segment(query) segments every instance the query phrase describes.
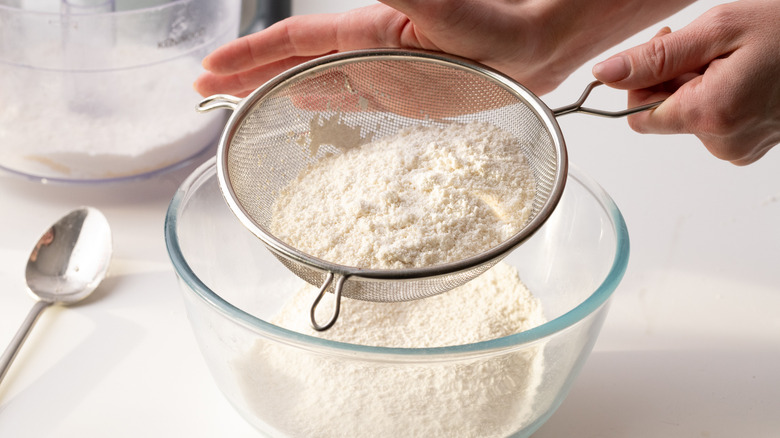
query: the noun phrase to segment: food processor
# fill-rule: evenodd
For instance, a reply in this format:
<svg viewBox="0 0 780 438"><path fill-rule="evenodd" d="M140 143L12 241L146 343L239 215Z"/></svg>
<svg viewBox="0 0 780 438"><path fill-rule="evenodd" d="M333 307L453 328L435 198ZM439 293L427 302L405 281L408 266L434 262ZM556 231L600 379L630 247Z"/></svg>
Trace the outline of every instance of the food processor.
<svg viewBox="0 0 780 438"><path fill-rule="evenodd" d="M192 87L192 82L202 70L201 60L214 49L238 36L241 10L241 0L62 0L58 2L23 0L0 0L0 99L4 107L0 114L0 168L21 175L48 181L87 182L124 179L153 174L185 163L213 144L225 122L224 115L198 115L195 110L199 97Z"/></svg>

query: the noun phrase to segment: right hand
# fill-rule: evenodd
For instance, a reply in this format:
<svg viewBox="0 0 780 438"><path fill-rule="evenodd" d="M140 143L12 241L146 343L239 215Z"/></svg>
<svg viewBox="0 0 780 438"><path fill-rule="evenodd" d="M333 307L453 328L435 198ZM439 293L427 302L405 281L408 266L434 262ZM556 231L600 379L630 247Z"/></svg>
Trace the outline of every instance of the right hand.
<svg viewBox="0 0 780 438"><path fill-rule="evenodd" d="M665 99L656 109L629 116L629 124L634 130L644 133L690 133L696 135L713 155L737 165L745 165L756 161L780 142L780 3L776 0L742 0L714 8L684 28L674 32L664 29L649 42L625 51L594 67L594 75L611 87L629 90L629 105L633 106Z"/></svg>

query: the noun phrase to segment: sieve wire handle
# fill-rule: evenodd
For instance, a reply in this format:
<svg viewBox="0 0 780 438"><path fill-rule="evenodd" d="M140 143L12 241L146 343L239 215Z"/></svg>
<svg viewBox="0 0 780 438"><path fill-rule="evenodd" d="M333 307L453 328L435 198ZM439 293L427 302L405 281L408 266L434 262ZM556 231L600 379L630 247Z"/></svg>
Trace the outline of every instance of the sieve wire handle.
<svg viewBox="0 0 780 438"><path fill-rule="evenodd" d="M619 111L608 111L590 108L582 106L593 89L603 83L599 81L593 81L587 86L578 100L572 104L552 110L554 116L558 117L566 114L580 112L604 117L615 118L622 117L654 108L661 104L663 100L635 107Z"/></svg>
<svg viewBox="0 0 780 438"><path fill-rule="evenodd" d="M327 291L335 276L334 272L329 272L327 275L323 284L319 290L318 294L312 305L310 312L310 318L312 327L318 331L324 331L330 329L335 323L338 318L340 311L340 304L342 293L344 283L347 277L343 276L339 277L334 287L335 301L331 316L325 324L321 325L317 322L315 313L318 306Z"/></svg>
<svg viewBox="0 0 780 438"><path fill-rule="evenodd" d="M225 94L216 94L218 95L213 95L206 98L199 103L196 109L199 112L204 113L212 110L221 108L228 109L235 111L242 99L237 97Z"/></svg>

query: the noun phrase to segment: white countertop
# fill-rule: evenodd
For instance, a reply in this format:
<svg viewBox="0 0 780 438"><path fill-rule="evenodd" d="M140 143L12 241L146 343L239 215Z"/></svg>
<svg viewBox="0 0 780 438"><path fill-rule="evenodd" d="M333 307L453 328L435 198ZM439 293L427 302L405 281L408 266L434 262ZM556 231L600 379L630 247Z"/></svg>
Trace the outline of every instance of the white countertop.
<svg viewBox="0 0 780 438"><path fill-rule="evenodd" d="M741 169L711 157L693 136L641 136L630 131L625 122L576 114L559 118L573 163L600 182L616 201L627 222L631 239L631 255L627 274L614 295L609 316L593 352L565 403L533 437L625 438L715 438L780 436L780 267L780 150L774 150L756 164ZM89 185L44 185L2 173L0 180L0 348L5 348L34 302L25 291L24 268L29 252L41 233L62 214L79 205L95 205L107 215L113 229L115 253L109 277L85 303L68 308L50 308L45 311L0 387L0 437L169 437L259 436L229 405L212 380L192 335L163 239L163 222L168 201L191 168L128 183ZM561 88L543 98L552 108L573 102L590 79L590 63L571 76ZM663 23L678 28L717 2L701 2ZM611 110L625 105L622 93L597 89ZM295 13L319 10L319 3L296 1ZM656 26L619 47L649 39ZM332 7L339 10L367 1L341 1Z"/></svg>

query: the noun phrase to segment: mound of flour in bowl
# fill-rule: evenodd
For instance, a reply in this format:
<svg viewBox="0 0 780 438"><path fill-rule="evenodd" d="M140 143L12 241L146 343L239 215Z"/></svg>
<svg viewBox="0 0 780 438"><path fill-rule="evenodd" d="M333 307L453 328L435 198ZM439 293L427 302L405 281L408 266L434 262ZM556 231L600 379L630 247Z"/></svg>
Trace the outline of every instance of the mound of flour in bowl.
<svg viewBox="0 0 780 438"><path fill-rule="evenodd" d="M516 351L476 355L455 360L444 357L427 363L416 362L415 357L384 359L380 356L370 358L360 352L336 354L318 354L288 345L260 339L234 364L250 414L279 431L292 436L342 437L347 436L395 437L400 436L443 437L508 436L533 420L532 414L544 366L542 345L532 345ZM443 294L421 300L392 303L379 303L342 299L342 322L325 332L316 332L309 327L308 310L317 289L306 284L286 303L271 322L283 327L312 336L361 345L418 348L468 344L513 334L545 323L540 303L521 282L516 269L502 262L471 282Z"/></svg>
<svg viewBox="0 0 780 438"><path fill-rule="evenodd" d="M395 269L438 265L476 255L497 245L519 231L529 218L535 191L535 180L516 137L488 123L473 122L443 126L413 126L397 133L323 159L308 168L278 195L273 208L271 230L277 237L299 250L331 262L364 268Z"/></svg>

